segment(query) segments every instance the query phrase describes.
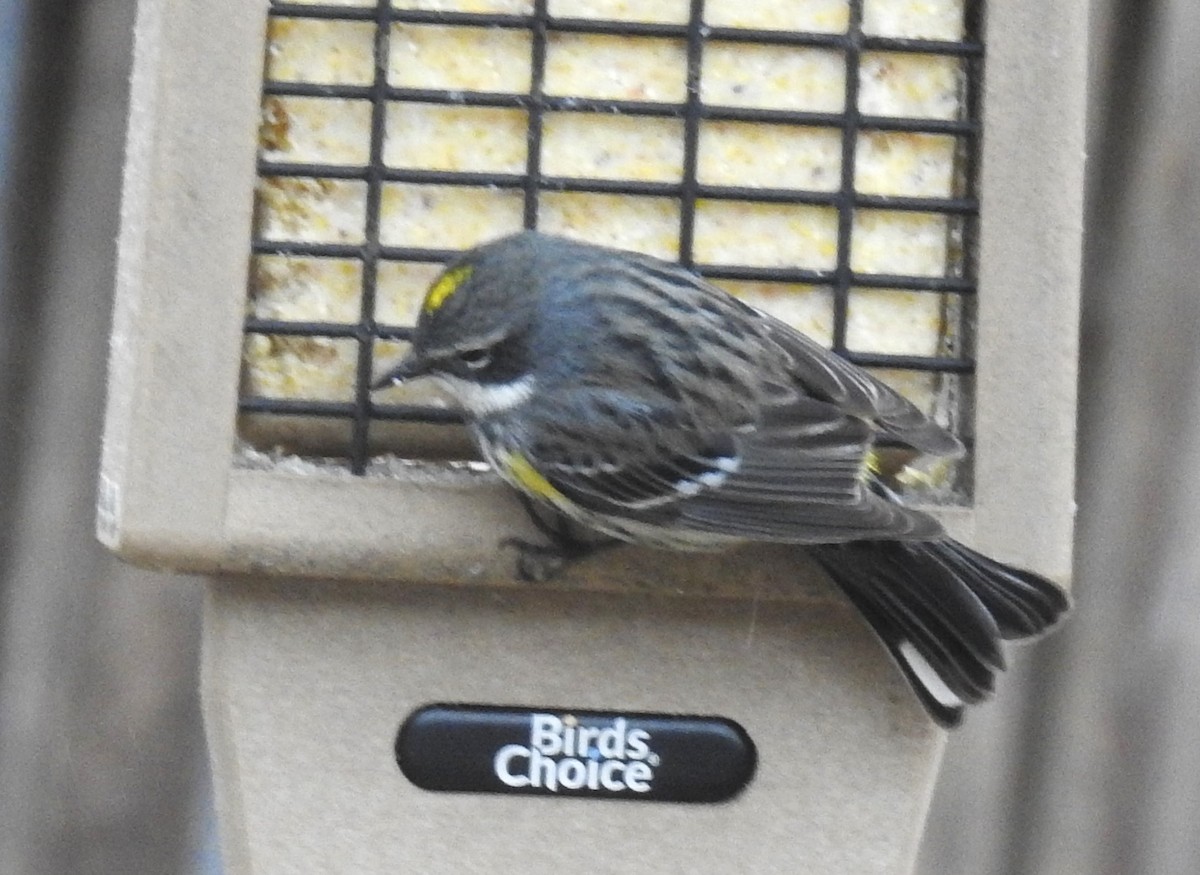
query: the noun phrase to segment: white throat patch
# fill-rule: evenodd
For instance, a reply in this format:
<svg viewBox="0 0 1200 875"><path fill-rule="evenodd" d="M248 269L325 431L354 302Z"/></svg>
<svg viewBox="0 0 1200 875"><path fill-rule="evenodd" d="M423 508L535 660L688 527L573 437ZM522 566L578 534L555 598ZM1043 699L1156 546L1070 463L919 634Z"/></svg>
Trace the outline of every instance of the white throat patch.
<svg viewBox="0 0 1200 875"><path fill-rule="evenodd" d="M507 383L484 384L463 380L457 377L443 376L441 380L448 391L468 413L477 418L506 412L522 404L532 396L535 382L532 375L528 374Z"/></svg>

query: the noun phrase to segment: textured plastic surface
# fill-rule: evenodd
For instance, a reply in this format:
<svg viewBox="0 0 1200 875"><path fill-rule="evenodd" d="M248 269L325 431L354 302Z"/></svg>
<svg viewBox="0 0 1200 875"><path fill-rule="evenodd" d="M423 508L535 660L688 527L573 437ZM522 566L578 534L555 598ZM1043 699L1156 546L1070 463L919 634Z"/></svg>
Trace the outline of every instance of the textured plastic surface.
<svg viewBox="0 0 1200 875"><path fill-rule="evenodd" d="M753 603L627 595L368 584L225 581L213 586L206 623L204 694L227 868L231 875L285 872L426 873L662 873L803 872L809 875L899 875L911 866L944 735L927 718L862 621L844 605L782 603L769 609ZM430 793L411 784L397 769L393 747L398 728L412 710L431 701L570 705L584 709L721 715L743 726L756 745L759 760L753 781L730 801L706 805L474 793Z"/></svg>

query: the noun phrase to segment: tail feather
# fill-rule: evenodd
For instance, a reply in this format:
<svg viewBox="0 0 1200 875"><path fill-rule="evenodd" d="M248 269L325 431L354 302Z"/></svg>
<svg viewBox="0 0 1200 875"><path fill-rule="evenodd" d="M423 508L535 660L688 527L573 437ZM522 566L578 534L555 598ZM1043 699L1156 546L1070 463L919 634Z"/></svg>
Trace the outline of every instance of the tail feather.
<svg viewBox="0 0 1200 875"><path fill-rule="evenodd" d="M814 557L862 613L887 648L928 712L941 726L958 726L966 706L990 697L996 674L1005 668L1002 640L1027 638L1048 630L1069 609L1069 599L1060 588L1032 573L1006 566L950 539L924 542L867 541L811 547Z"/></svg>
<svg viewBox="0 0 1200 875"><path fill-rule="evenodd" d="M1025 639L1041 635L1051 630L1070 609L1070 597L1058 586L1035 574L996 561L955 541L948 539L938 545L951 555L953 565L963 575L965 583L978 595L994 618L1005 640Z"/></svg>

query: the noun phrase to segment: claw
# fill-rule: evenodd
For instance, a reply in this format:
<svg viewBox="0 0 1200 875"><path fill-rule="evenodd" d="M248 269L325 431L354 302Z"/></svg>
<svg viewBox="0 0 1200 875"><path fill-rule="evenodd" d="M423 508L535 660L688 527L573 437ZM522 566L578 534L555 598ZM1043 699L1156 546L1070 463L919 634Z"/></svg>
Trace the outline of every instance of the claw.
<svg viewBox="0 0 1200 875"><path fill-rule="evenodd" d="M592 540L580 536L576 525L566 516L551 509L552 519L548 521L541 508L524 494L518 494L522 504L533 525L548 539L549 544L538 544L518 538L506 538L499 543L501 548L513 547L518 551L516 569L519 579L528 582L545 582L557 578L570 566L596 553L623 543L615 538Z"/></svg>
<svg viewBox="0 0 1200 875"><path fill-rule="evenodd" d="M516 538L506 538L500 543L502 548L512 547L517 550L516 570L518 578L524 582L543 583L554 579L559 576L570 562L571 558L565 555L554 545L537 544Z"/></svg>

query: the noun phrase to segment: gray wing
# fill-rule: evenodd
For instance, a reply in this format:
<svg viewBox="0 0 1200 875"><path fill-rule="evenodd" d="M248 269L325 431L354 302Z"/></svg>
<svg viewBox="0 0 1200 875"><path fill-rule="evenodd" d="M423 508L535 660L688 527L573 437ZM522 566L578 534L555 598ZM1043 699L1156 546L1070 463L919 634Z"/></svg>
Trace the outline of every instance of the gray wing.
<svg viewBox="0 0 1200 875"><path fill-rule="evenodd" d="M936 519L888 500L872 489L863 462L874 432L869 423L844 413L835 405L794 392L761 405L754 422L699 423L685 420L678 406L628 397L610 390L574 391L567 403L543 405L537 416L523 415L521 443L531 465L568 499L590 512L667 528L756 540L804 544L831 543L874 538L931 539L944 533Z"/></svg>
<svg viewBox="0 0 1200 875"><path fill-rule="evenodd" d="M848 414L866 419L874 423L880 431L924 453L955 457L961 456L964 450L962 443L901 395L857 366L827 350L808 337L766 314L762 314L769 336L792 358L792 369L796 377L814 396L827 400Z"/></svg>
<svg viewBox="0 0 1200 875"><path fill-rule="evenodd" d="M834 406L807 398L769 408L761 426L740 445L738 468L714 490L704 492L679 507L679 522L691 529L734 535L751 539L797 543L830 543L879 538L928 540L945 534L940 524L928 514L906 508L876 491L864 461L874 433L865 421L844 415ZM818 404L824 408L824 418L816 423L805 414Z"/></svg>

